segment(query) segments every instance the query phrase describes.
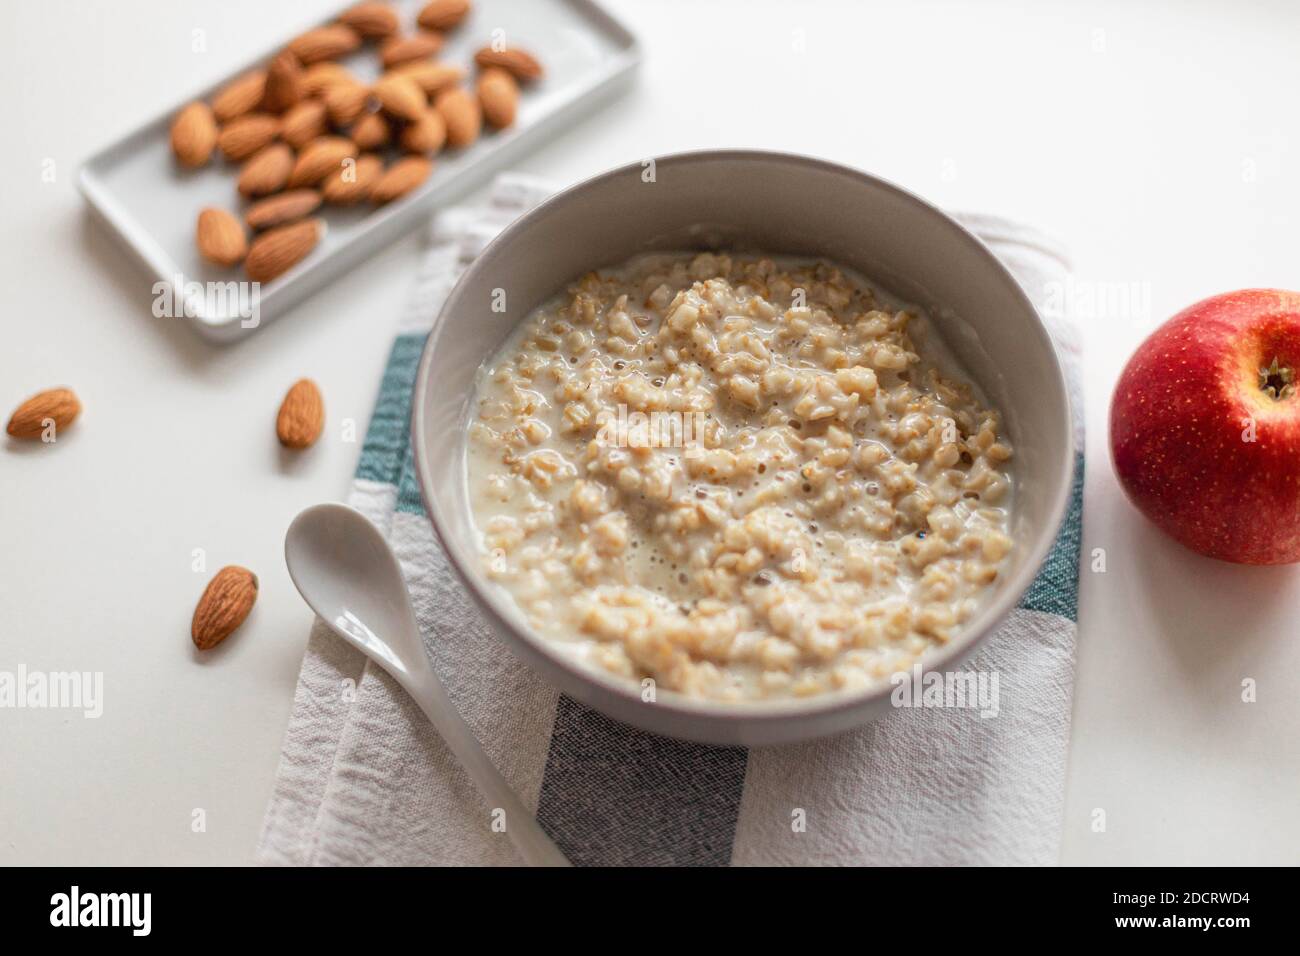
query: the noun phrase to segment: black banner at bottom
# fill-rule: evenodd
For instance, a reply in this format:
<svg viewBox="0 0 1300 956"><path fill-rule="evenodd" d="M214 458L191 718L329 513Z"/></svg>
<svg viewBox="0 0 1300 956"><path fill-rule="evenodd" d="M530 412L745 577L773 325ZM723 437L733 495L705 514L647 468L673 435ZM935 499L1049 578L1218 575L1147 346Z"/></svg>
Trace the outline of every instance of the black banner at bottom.
<svg viewBox="0 0 1300 956"><path fill-rule="evenodd" d="M0 917L8 941L34 936L78 934L80 941L152 939L210 944L225 941L376 942L376 932L447 934L487 930L488 938L512 932L557 942L569 933L581 940L631 941L646 932L660 946L689 918L693 943L713 925L719 939L732 943L754 930L830 928L873 937L879 929L911 934L992 932L991 941L1052 929L1070 941L1101 936L1186 940L1194 936L1230 944L1241 933L1285 926L1280 904L1294 878L1291 872L1265 869L1086 869L998 870L937 869L869 870L574 870L562 873L525 870L364 870L32 868L1 871Z"/></svg>

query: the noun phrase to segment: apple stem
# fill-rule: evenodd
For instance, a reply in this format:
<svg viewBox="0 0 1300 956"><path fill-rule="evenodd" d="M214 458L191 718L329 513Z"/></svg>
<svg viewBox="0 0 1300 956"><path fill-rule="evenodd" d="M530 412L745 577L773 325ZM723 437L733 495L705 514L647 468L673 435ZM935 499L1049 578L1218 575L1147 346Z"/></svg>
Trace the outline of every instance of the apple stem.
<svg viewBox="0 0 1300 956"><path fill-rule="evenodd" d="M1295 391L1293 370L1289 367L1279 366L1278 358L1274 355L1271 366L1259 368L1260 384L1260 389L1277 401L1289 398Z"/></svg>

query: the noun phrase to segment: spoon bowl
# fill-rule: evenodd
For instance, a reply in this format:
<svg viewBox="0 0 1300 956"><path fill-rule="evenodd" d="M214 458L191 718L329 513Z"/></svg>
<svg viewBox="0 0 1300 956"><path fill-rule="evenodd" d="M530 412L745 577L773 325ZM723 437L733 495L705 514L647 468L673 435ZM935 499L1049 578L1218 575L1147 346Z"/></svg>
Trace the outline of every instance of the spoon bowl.
<svg viewBox="0 0 1300 956"><path fill-rule="evenodd" d="M306 509L295 518L286 534L285 555L290 577L306 601L326 623L369 656L381 663L399 682L412 671L407 662L426 657L399 564L378 529L360 513L342 504L323 504Z"/></svg>

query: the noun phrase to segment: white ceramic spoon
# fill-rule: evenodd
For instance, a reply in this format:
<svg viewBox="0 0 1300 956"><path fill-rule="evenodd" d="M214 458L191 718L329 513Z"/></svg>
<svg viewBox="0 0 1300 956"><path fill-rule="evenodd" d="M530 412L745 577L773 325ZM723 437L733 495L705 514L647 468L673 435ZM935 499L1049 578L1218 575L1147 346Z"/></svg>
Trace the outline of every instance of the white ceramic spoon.
<svg viewBox="0 0 1300 956"><path fill-rule="evenodd" d="M424 649L399 564L384 538L369 520L353 509L340 504L323 504L306 509L292 521L285 538L285 555L290 576L305 601L336 633L388 671L422 709L492 807L505 810L505 831L526 862L541 866L566 866L570 864L494 767L468 725L454 708Z"/></svg>

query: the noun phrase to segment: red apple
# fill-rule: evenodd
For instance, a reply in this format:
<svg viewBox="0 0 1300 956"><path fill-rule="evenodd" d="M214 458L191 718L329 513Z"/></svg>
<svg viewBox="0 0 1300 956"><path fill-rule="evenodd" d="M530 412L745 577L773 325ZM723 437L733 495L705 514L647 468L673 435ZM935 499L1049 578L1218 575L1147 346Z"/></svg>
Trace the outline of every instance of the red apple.
<svg viewBox="0 0 1300 956"><path fill-rule="evenodd" d="M1253 288L1216 296L1192 305L1166 322L1139 347L1124 369L1113 396L1110 415L1110 443L1115 470L1126 493L1139 510L1177 541L1206 556L1247 564L1279 564L1300 561L1300 360L1300 293Z"/></svg>

